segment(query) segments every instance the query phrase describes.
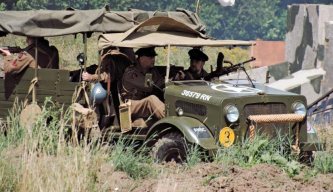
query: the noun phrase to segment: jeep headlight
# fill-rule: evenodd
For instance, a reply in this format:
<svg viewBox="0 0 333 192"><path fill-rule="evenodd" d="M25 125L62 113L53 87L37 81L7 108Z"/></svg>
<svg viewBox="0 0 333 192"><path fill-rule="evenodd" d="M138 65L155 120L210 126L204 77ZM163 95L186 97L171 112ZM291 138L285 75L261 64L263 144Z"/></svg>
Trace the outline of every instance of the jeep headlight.
<svg viewBox="0 0 333 192"><path fill-rule="evenodd" d="M292 110L293 110L295 114L304 115L306 115L306 108L304 104L300 102L294 102L292 105Z"/></svg>
<svg viewBox="0 0 333 192"><path fill-rule="evenodd" d="M227 105L225 108L226 116L227 120L232 123L236 122L239 118L239 112L236 106L232 105Z"/></svg>

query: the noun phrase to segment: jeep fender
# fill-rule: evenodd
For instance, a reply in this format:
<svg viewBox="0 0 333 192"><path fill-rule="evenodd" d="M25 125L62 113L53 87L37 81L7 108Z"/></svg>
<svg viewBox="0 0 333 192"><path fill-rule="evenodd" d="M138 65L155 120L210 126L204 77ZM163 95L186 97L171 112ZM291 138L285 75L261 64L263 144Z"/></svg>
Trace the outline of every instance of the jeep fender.
<svg viewBox="0 0 333 192"><path fill-rule="evenodd" d="M187 142L197 144L203 148L207 150L217 149L218 147L215 140L210 131L205 125L198 120L190 117L176 116L170 116L160 120L153 125L150 129L147 135L147 141L157 135L160 137L170 132L174 131L178 131L182 133L185 138Z"/></svg>

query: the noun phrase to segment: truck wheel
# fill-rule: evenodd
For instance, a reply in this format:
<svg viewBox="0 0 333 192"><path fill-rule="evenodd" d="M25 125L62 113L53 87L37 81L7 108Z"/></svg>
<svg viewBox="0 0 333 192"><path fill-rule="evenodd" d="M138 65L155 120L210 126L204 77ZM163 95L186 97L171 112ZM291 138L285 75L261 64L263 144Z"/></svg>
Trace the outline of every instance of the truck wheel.
<svg viewBox="0 0 333 192"><path fill-rule="evenodd" d="M171 133L164 136L157 141L154 146L152 150L152 155L154 159L158 162L167 162L174 161L177 163L181 163L185 161L187 152L185 140L184 139L180 134Z"/></svg>
<svg viewBox="0 0 333 192"><path fill-rule="evenodd" d="M299 161L304 164L310 166L311 166L314 160L313 152L311 151L301 151L299 155Z"/></svg>

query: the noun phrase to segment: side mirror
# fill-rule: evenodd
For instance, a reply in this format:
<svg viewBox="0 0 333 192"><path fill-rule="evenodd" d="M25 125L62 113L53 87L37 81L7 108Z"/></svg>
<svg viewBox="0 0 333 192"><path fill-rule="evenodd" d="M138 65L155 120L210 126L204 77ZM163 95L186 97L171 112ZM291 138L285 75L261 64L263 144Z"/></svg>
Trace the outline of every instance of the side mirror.
<svg viewBox="0 0 333 192"><path fill-rule="evenodd" d="M80 63L78 64L82 66L83 64L84 66L85 61L85 57L84 53L79 53L77 56L77 61Z"/></svg>
<svg viewBox="0 0 333 192"><path fill-rule="evenodd" d="M146 72L145 77L144 87L151 87L153 85L152 74L151 73L147 73Z"/></svg>

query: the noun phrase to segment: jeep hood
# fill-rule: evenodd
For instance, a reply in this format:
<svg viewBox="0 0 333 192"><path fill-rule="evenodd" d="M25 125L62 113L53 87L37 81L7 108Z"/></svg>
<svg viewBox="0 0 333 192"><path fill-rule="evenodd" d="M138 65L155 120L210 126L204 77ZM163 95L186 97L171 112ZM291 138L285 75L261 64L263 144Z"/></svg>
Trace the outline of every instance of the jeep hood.
<svg viewBox="0 0 333 192"><path fill-rule="evenodd" d="M298 94L296 94L280 90L268 87L264 85L260 84L255 84L255 89L247 85L238 85L221 82L215 83L203 81L176 81L178 82L173 82L175 90L179 91L182 96L199 99L204 95L209 98L210 101L214 100L218 103L227 98L237 98L253 96L259 95L262 96L294 96Z"/></svg>

